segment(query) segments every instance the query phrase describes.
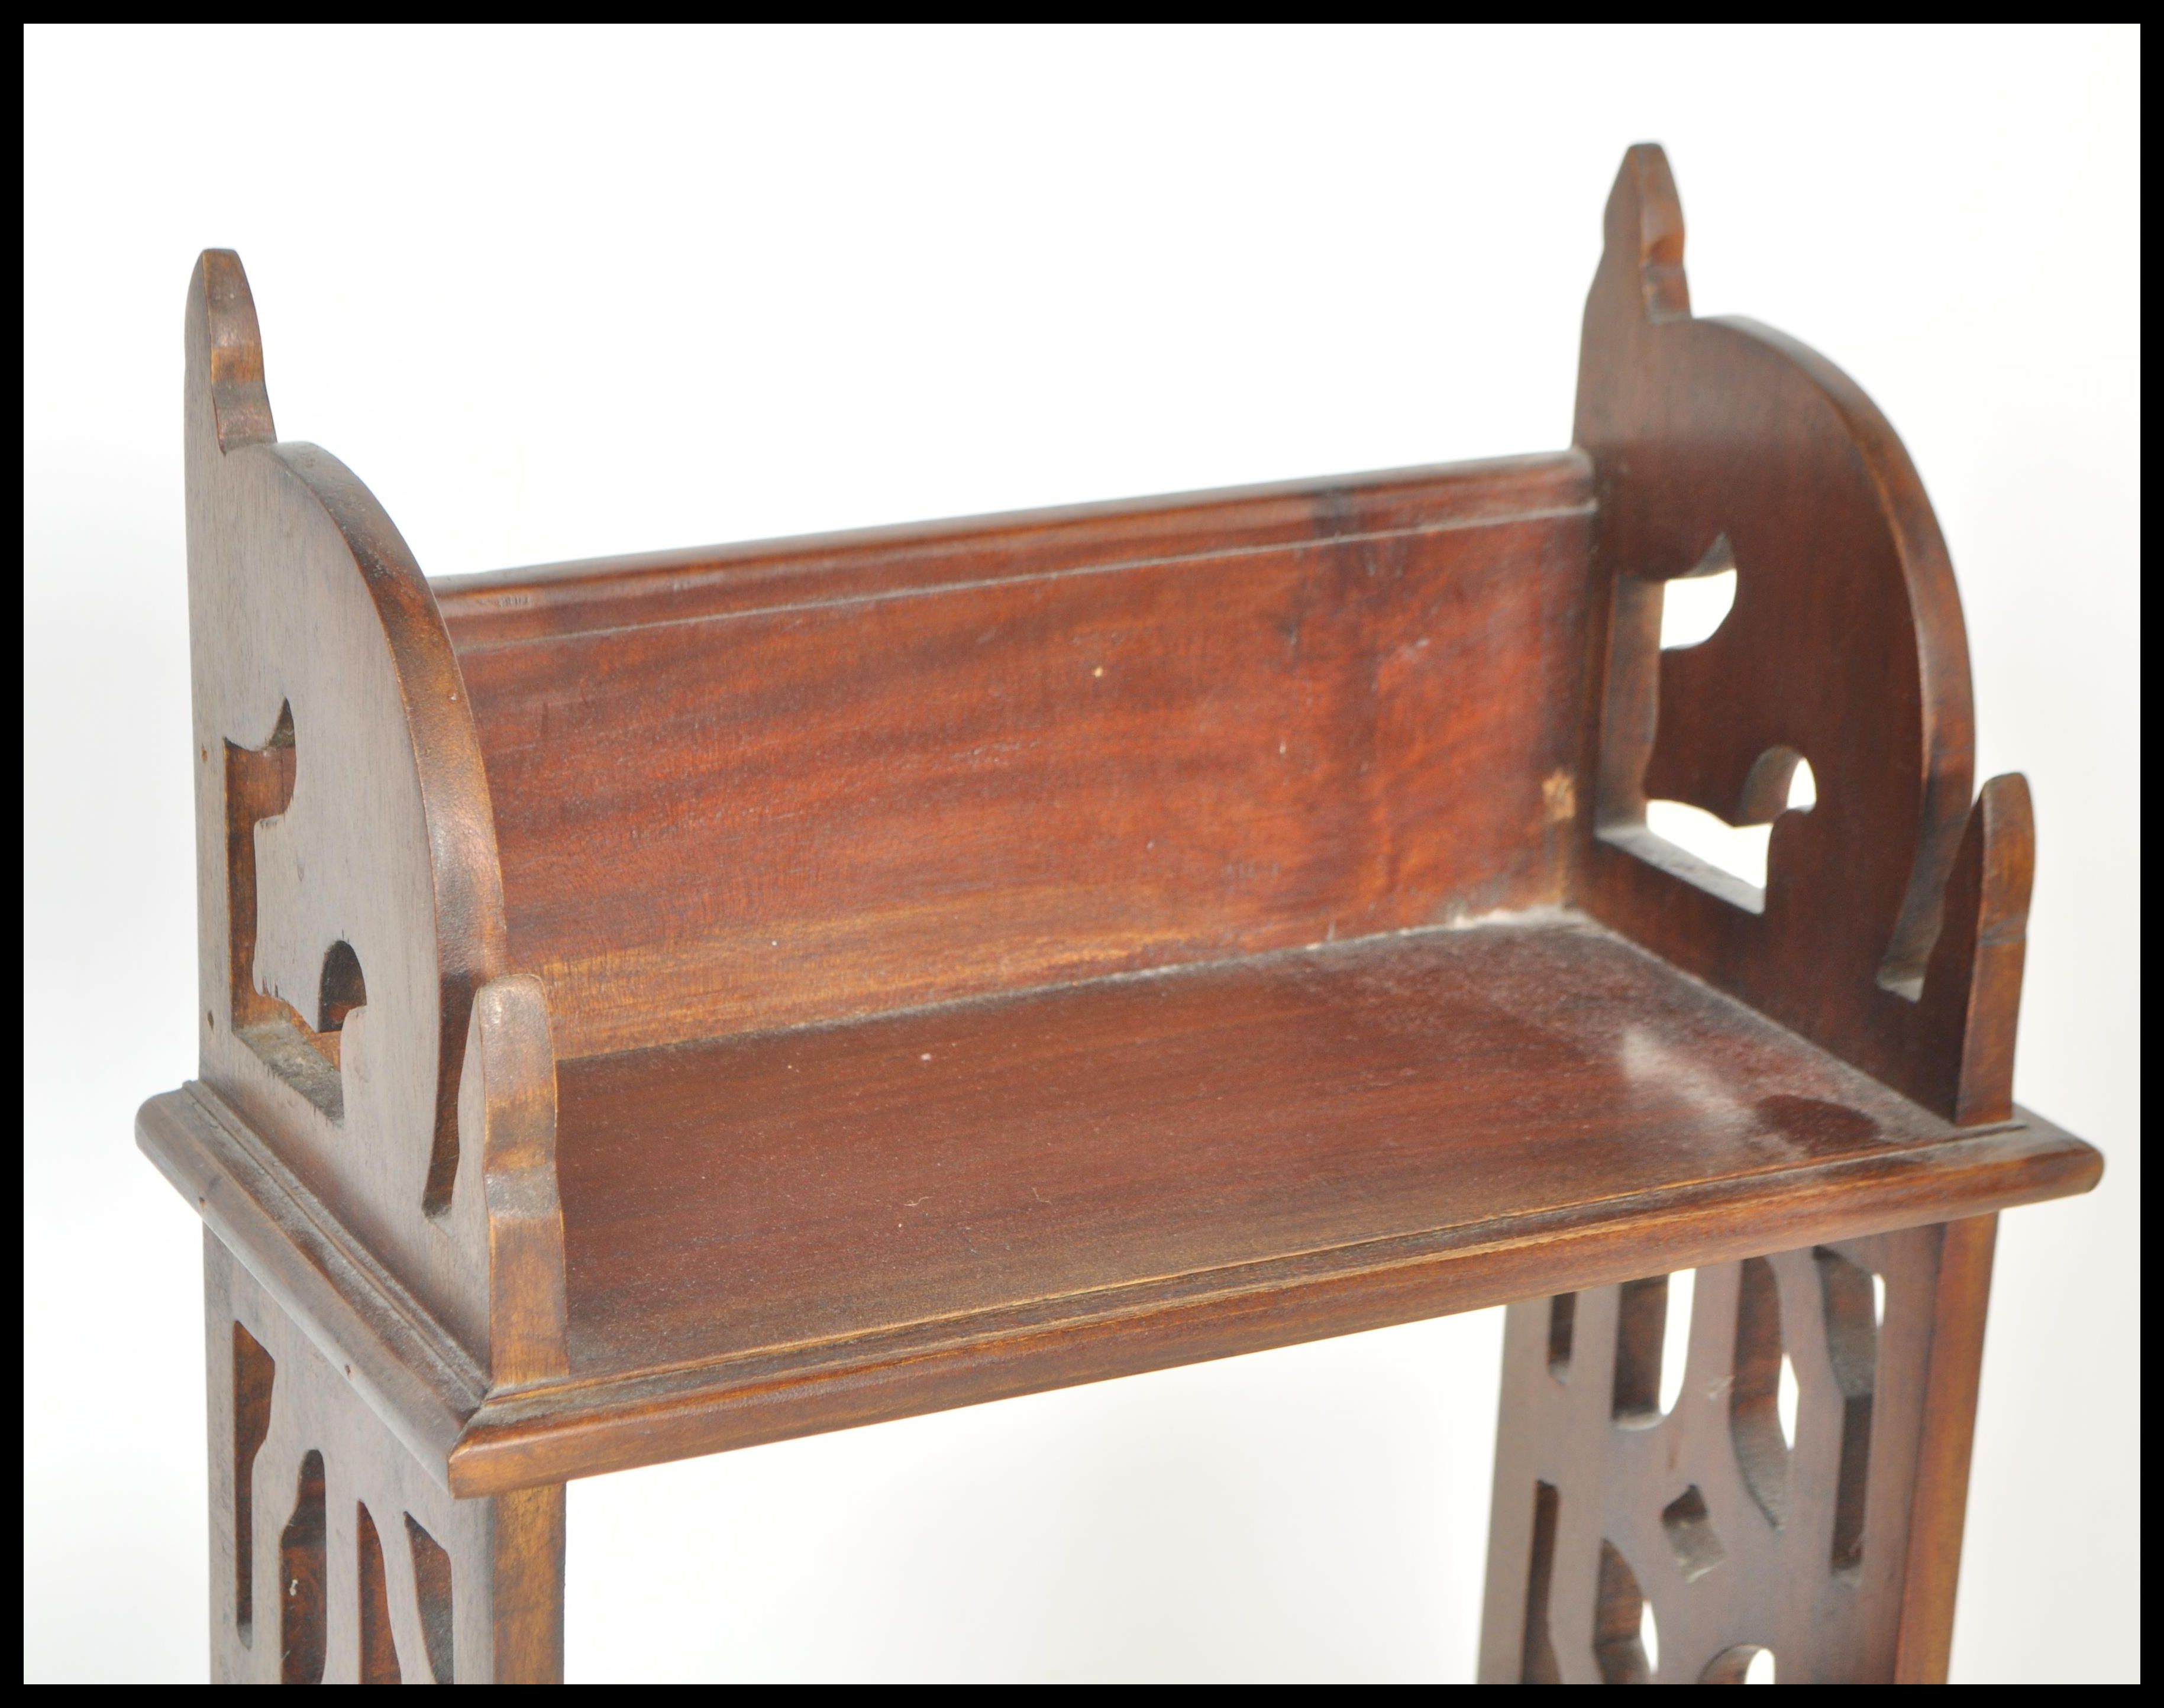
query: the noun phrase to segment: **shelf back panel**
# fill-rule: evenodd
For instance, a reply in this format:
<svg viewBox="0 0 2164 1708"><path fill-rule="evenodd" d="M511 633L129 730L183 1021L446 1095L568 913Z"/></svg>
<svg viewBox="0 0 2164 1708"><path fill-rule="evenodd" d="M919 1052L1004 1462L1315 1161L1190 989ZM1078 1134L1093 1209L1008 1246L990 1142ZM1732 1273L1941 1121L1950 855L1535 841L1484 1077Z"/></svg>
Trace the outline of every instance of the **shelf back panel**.
<svg viewBox="0 0 2164 1708"><path fill-rule="evenodd" d="M437 587L475 707L501 846L513 961L545 982L559 1052L573 1057L714 1037L1389 931L1560 900L1577 800L1589 497L1585 462L1565 454L468 579Z"/></svg>

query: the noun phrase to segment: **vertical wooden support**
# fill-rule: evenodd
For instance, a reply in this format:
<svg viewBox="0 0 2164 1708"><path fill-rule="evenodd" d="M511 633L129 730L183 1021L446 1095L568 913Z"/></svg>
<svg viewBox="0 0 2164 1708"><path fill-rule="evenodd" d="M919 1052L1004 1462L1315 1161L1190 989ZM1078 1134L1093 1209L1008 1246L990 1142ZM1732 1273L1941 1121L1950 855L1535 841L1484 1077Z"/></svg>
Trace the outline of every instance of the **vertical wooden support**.
<svg viewBox="0 0 2164 1708"><path fill-rule="evenodd" d="M222 1681L540 1682L563 1673L564 1485L454 1500L441 1478L491 1490L1231 1350L1468 1304L1589 1275L1599 1239L1635 1238L1633 1267L1867 1226L2084 1187L2094 1154L2013 1110L2010 1077L2035 836L2025 783L2000 777L1971 802L1974 733L1959 598L1929 500L1888 422L1838 369L1768 328L1692 316L1679 196L1657 147L1626 157L1586 316L1573 450L1563 456L817 542L780 557L701 553L467 586L456 649L435 591L381 506L335 458L275 436L254 304L236 257L206 252L190 287L186 393L204 1083L144 1106L144 1145L230 1240L207 1233L213 1675ZM1552 1038L1512 996L1615 961L1491 962L1498 998L1464 1063L1508 1119L1471 1125L1437 1173L1494 1177L1461 1202L1395 1161L1366 1184L1323 1168L1299 1119L1240 1156L1234 1190L1159 1194L1162 1101L1143 1068L1100 1176L1069 1176L1074 1232L971 1293L937 1232L844 1334L815 1281L864 1246L844 1221L705 1268L658 1265L660 1249L711 1246L712 1192L755 1188L759 1168L727 1149L576 1144L559 1193L556 1065L692 1044L1223 954L1230 959L1562 900L1946 1119L2006 1147L1928 1176L1927 1141L1802 1089L1689 1045L1720 1092L1712 1113L1638 1093L1673 1074L1650 1028L1600 1021ZM1988 1215L1700 1269L1683 1339L1671 1276L1512 1307L1481 1668L1493 1681L1740 1682L1768 1652L1785 1682L1936 1679L1946 1673L1995 1221ZM1368 984L1391 1011L1375 1041L1288 1052L1287 1094L1432 1069L1394 1030L1409 998L1447 1033L1440 976ZM1769 827L1763 886L1715 872L1652 831L1652 801ZM1523 1092L1556 1069L1584 1100L1551 1129L1594 1158L1570 1201L1524 1158ZM926 664L992 722L943 729L906 814L888 795L892 754L919 747ZM1666 583L1732 572L1734 610L1698 645L1661 647ZM954 1139L957 1103L897 1088L890 1129L967 1155L996 1195L1028 1180ZM564 1203L578 1186L586 1306L622 1336L571 1378ZM877 739L808 744L799 717L843 656L887 658L834 716ZM817 849L852 840L833 804L859 794L881 854L835 884L780 823L818 820ZM1138 868L1111 903L1097 867L1179 822L1211 826L1188 862ZM878 636L770 602L782 587L880 589ZM1074 1271L1130 1192L1162 1219L1126 1270ZM334 1341L378 1361L368 1391L422 1392L426 1427L397 1436L362 1398ZM680 1111L735 1108L753 1056L730 1053L672 1091ZM1768 1180L1809 1210L1839 1173L1879 1208L1768 1224ZM643 1108L652 1083L584 1071L567 1107ZM1213 1056L1249 998L1226 984L1187 1012ZM1247 1195L1276 1155L1309 1196L1295 1223ZM762 663L722 701L709 618ZM1022 1061L1069 1024L1043 1007L998 1046ZM880 1233L901 1152L864 1155ZM981 1130L1033 1130L999 1080ZM1185 638L1084 653L1184 613ZM765 723L738 757L716 770L709 732ZM786 880L713 889L739 852ZM1071 1117L1082 1083L1045 1073L1043 1110ZM1168 1030L1100 1010L1100 1043ZM862 1064L838 1054L824 1082L854 1098ZM777 1290L747 1316L724 1309L764 1272ZM994 787L984 752L1036 755ZM1808 762L1817 794L1790 809L1787 781ZM763 948L799 979L746 979ZM1250 1213L1247 1244L1194 1239ZM327 1331L309 1286L349 1313Z"/></svg>
<svg viewBox="0 0 2164 1708"><path fill-rule="evenodd" d="M562 1675L565 1499L561 1484L481 1499L454 1500L367 1407L336 1365L287 1316L212 1233L204 1233L208 1394L212 1677L215 1682L559 1682Z"/></svg>
<svg viewBox="0 0 2164 1708"><path fill-rule="evenodd" d="M1695 319L1684 273L1682 202L1661 149L1631 149L1607 205L1605 255L1587 302L1573 442L1594 459L1597 497L1587 751L1595 802L1573 898L1609 925L1964 1127L2007 1121L2035 833L2025 781L1995 778L1972 804L1973 731L1965 635L1948 554L1920 481L1890 425L1853 382L1814 353L1754 322ZM1995 1218L1988 1216L1698 1271L1686 1377L1672 1411L1647 1402L1660 1379L1666 1277L1511 1309L1481 1663L1487 1678L1737 1682L1763 1649L1784 1683L1943 1679L1946 1667ZM1684 802L1735 823L1773 825L1762 888L1713 872L1647 828L1648 799ZM1713 637L1688 647L1659 644L1664 584L1720 570L1736 574L1735 605ZM1787 778L1804 757L1818 778L1815 804L1788 809Z"/></svg>
<svg viewBox="0 0 2164 1708"><path fill-rule="evenodd" d="M1988 1216L1699 1270L1687 1328L1669 1318L1667 1354L1686 1358L1669 1409L1640 1402L1662 1387L1663 1334L1641 1319L1666 1303L1664 1278L1514 1306L1509 1315L1479 1674L1484 1682L1739 1682L1760 1650L1770 1651L1780 1682L1925 1682L1945 1678L1995 1218ZM1556 1323L1570 1323L1558 1357Z"/></svg>
<svg viewBox="0 0 2164 1708"><path fill-rule="evenodd" d="M1944 1683L1948 1666L1987 1311L1995 1245L1997 1217L1985 1215L1946 1226L1936 1281L1934 1334L1925 1394L1923 1440L1914 1495L1895 1677L1898 1683Z"/></svg>

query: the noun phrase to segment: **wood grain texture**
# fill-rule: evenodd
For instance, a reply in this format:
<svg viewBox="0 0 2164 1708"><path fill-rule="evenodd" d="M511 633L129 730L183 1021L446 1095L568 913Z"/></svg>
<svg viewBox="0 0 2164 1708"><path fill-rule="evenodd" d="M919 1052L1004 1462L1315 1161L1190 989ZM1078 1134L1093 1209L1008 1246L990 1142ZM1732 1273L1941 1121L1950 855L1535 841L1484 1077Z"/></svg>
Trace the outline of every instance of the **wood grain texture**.
<svg viewBox="0 0 2164 1708"><path fill-rule="evenodd" d="M451 1485L475 1492L616 1469L1504 1302L1566 1275L1573 1286L1901 1227L2087 1188L2099 1166L2090 1149L2025 1113L1997 1129L1959 1129L1595 926L1565 919L1438 931L564 1066L560 1158L567 1241L571 1381L483 1404L450 1454Z"/></svg>
<svg viewBox="0 0 2164 1708"><path fill-rule="evenodd" d="M559 1160L570 1260L569 1376L497 1392L413 1323L414 1307L207 1091L154 1099L143 1115L143 1144L319 1344L348 1349L357 1391L454 1490L476 1495L1308 1339L1815 1240L1847 1238L2084 1189L2097 1177L2094 1151L2025 1112L1999 1129L1958 1129L1597 927L1564 918L1431 932L877 1019L565 1065Z"/></svg>
<svg viewBox="0 0 2164 1708"><path fill-rule="evenodd" d="M558 1485L494 1499L455 1500L355 1394L342 1367L299 1328L208 1229L204 1234L210 1480L211 1654L213 1682L550 1682L561 1680L564 1491ZM235 1455L235 1346L254 1348L267 1391L267 1428L244 1455ZM297 1537L297 1490L314 1508ZM246 1479L251 1498L236 1508L235 1478ZM244 1553L249 1602L235 1603ZM247 1534L236 1527L236 1509L248 1513Z"/></svg>
<svg viewBox="0 0 2164 1708"><path fill-rule="evenodd" d="M394 526L351 471L313 446L276 442L254 304L236 257L212 250L194 270L187 306L186 406L198 836L202 1079L217 1087L318 1198L486 1365L496 1291L482 1145L461 1143L460 1087L475 992L508 969L494 820L465 687L428 585ZM518 1056L527 1083L513 1086L502 1064L470 1111L554 1098L546 1019L528 1003L524 1025L538 1040Z"/></svg>
<svg viewBox="0 0 2164 1708"><path fill-rule="evenodd" d="M1945 1227L1936 1281L1930 1360L1925 1379L1921 1438L1909 1517L1909 1541L1903 1585L1900 1630L1894 1669L1897 1683L1944 1683L1948 1671L1984 1335L1997 1231L1997 1217L1982 1215Z"/></svg>
<svg viewBox="0 0 2164 1708"><path fill-rule="evenodd" d="M1959 598L1928 500L1892 428L1846 375L1778 333L1690 316L1679 200L1657 148L1626 157L1585 319L1574 449L1540 456L506 572L431 584L366 489L323 452L276 440L254 308L236 259L206 253L191 284L186 390L203 1041L200 1080L143 1106L138 1141L206 1220L215 1652L220 1678L559 1676L565 1479L1507 1302L1513 1308L1483 1668L1489 1677L1738 1679L1754 1643L1776 1647L1786 1679L1943 1675L1997 1211L2093 1185L2097 1153L2010 1101L2035 825L2019 777L1971 793L1973 734ZM1763 891L1695 863L1647 830L1648 798L1773 826ZM1696 1268L1701 1284L1684 1402L1657 1417L1659 1278ZM1733 567L1735 610L1703 644L1660 650L1665 583ZM1804 1381L1801 1433L1772 1448L1772 1375L1785 1348ZM1633 1622L1650 1600L1667 1635L1655 1662ZM1785 810L1789 777L1808 761L1817 803Z"/></svg>
<svg viewBox="0 0 2164 1708"><path fill-rule="evenodd" d="M1950 1117L1985 1122L2004 1118L2033 842L2011 778L1974 809L1980 835L1966 849L1974 736L1965 633L1950 562L1922 485L1893 429L1854 382L1816 353L1755 322L1693 318L1683 270L1682 209L1664 155L1646 144L1628 155L1608 207L1606 249L1586 307L1574 439L1594 460L1598 501L1590 614L1598 688L1587 704L1599 800L1584 843L1585 904L1618 928ZM1773 822L1764 894L1715 879L1644 827L1647 797L1685 801L1736 824ZM1726 564L1737 574L1734 608L1713 637L1663 652L1657 643L1663 583ZM1819 799L1809 810L1784 811L1787 775L1799 756L1813 767ZM1934 957L1941 939L1993 946L1985 959Z"/></svg>
<svg viewBox="0 0 2164 1708"><path fill-rule="evenodd" d="M394 527L350 473L314 447L276 443L253 304L236 257L210 251L193 274L187 312L186 433L200 869L208 874L246 862L246 881L202 885L202 1077L223 1089L343 1219L399 1268L418 1294L474 1346L486 1345L485 1231L474 1193L459 1206L460 1238L446 1239L418 1211L457 1169L454 1091L471 988L500 968L506 940L486 783L457 668L424 583ZM370 1001L344 1020L336 1104L312 1099L264 1037L261 993L317 1029L321 972L335 943L349 944L365 972ZM282 748L291 785L284 803L223 799L227 751ZM233 965L235 941L249 946L253 966Z"/></svg>
<svg viewBox="0 0 2164 1708"><path fill-rule="evenodd" d="M1647 1349L1627 1333L1631 1286L1577 1295L1569 1356L1559 1364L1551 1351L1551 1301L1514 1305L1509 1315L1479 1676L1485 1683L1520 1682L1530 1672L1555 1682L1737 1682L1752 1650L1771 1649L1782 1684L1887 1682L1933 1675L1913 1658L1923 1625L1942 1632L1951 1590L1942 1487L1956 1458L1965 1484L1968 1437L1939 1410L1947 1360L1973 1369L1967 1349L1981 1344L1983 1298L1968 1271L1972 1223L1828 1244L1697 1271L1682 1381L1673 1411L1618 1412L1618 1370ZM1794 1370L1797 1393L1793 1443L1784 1440L1772 1388L1783 1356ZM1657 1663L1640 1645L1641 1602L1656 1615ZM1661 1375L1658 1313L1650 1344L1652 1382ZM1883 1290L1883 1321L1877 1320L1872 1279Z"/></svg>
<svg viewBox="0 0 2164 1708"><path fill-rule="evenodd" d="M490 1371L495 1386L511 1387L565 1373L564 1234L556 1166L557 1082L547 1008L540 984L530 977L512 975L486 985L474 1000L462 1071L459 1117L462 1144L479 1155L485 1188L490 1273Z"/></svg>
<svg viewBox="0 0 2164 1708"><path fill-rule="evenodd" d="M1013 1306L1328 1252L1350 1265L1362 1246L1566 1210L1592 1218L1613 1201L1844 1162L1926 1155L1949 1125L1594 926L1562 920L1431 932L892 1017L566 1063L559 1157L567 1239L572 1370L592 1376L862 1335Z"/></svg>
<svg viewBox="0 0 2164 1708"><path fill-rule="evenodd" d="M489 589L488 599L549 595L554 630L510 640L475 592L451 601L496 809L515 964L541 977L565 1056L633 1049L1388 930L1560 899L1575 742L1585 513L1581 464L1570 458L1368 479L1067 520L1001 520L943 533L822 543L709 572L686 568L673 600L573 597L628 573L607 570Z"/></svg>
<svg viewBox="0 0 2164 1708"><path fill-rule="evenodd" d="M431 583L454 645L462 653L480 647L897 592L1196 558L1295 543L1510 521L1583 509L1589 503L1590 464L1580 452L1568 451L1135 499L436 578Z"/></svg>

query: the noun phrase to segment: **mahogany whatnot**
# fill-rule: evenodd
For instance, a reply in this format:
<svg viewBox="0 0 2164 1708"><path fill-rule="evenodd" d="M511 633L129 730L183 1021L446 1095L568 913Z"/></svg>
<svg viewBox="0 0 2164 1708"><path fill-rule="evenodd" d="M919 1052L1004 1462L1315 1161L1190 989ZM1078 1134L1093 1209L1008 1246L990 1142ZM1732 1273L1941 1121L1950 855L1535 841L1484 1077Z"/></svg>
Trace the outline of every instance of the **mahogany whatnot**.
<svg viewBox="0 0 2164 1708"><path fill-rule="evenodd" d="M563 1483L574 1476L1510 1302L1483 1676L1726 1679L1770 1648L1785 1679L1943 1676L1995 1213L2095 1183L2096 1152L2009 1100L2033 831L2020 778L1971 794L1972 732L1959 600L1928 501L1892 430L1846 376L1778 333L1690 317L1675 189L1657 148L1626 155L1586 317L1574 448L1542 456L428 582L367 490L325 453L275 437L253 306L234 257L207 253L190 291L186 395L203 1028L201 1077L144 1105L139 1142L207 1221L215 1670L220 1677L533 1678L561 1674ZM1699 863L1646 828L1649 796L1773 827L1763 891ZM1732 567L1735 609L1701 646L1661 651L1663 583ZM1656 1405L1664 1276L1698 1271L1684 1398ZM1794 1423L1774 1428L1772 1370L1799 1393ZM1633 1624L1649 1605L1663 1635L1652 1666ZM1818 801L1783 810L1804 760Z"/></svg>

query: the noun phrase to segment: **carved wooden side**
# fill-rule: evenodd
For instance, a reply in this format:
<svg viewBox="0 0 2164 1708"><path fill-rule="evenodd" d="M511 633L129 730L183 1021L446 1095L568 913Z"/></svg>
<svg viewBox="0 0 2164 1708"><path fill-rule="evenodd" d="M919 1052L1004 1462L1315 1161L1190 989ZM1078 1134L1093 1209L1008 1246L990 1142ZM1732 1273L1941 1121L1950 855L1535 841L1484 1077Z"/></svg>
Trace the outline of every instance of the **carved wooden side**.
<svg viewBox="0 0 2164 1708"><path fill-rule="evenodd" d="M1853 382L1815 353L1753 322L1694 319L1683 267L1683 213L1664 155L1647 144L1630 150L1608 206L1605 253L1585 309L1575 438L1594 458L1599 512L1594 532L1588 754L1596 805L1582 845L1584 900L1604 920L1964 1124L2009 1116L2012 1049L2033 841L2025 783L1999 778L1972 807L1973 731L1966 639L1953 571L1922 484L1888 423ZM1764 893L1704 866L1646 829L1647 798L1684 801L1736 824L1773 824ZM1715 635L1694 647L1659 649L1663 585L1670 579L1734 568L1734 607ZM1818 800L1808 811L1783 809L1798 759L1812 767Z"/></svg>
<svg viewBox="0 0 2164 1708"><path fill-rule="evenodd" d="M1770 1650L1781 1683L1944 1679L1994 1218L1983 1218L1697 1271L1681 1393L1665 1416L1657 1408L1668 1277L1510 1307L1479 1674L1486 1682L1740 1682L1757 1650ZM1793 1439L1782 1417L1783 1360L1794 1372Z"/></svg>
<svg viewBox="0 0 2164 1708"><path fill-rule="evenodd" d="M491 1498L455 1500L360 1402L339 1367L301 1332L211 1233L204 1234L209 1408L212 1676L216 1682L547 1682L561 1680L565 1498L561 1484Z"/></svg>
<svg viewBox="0 0 2164 1708"><path fill-rule="evenodd" d="M428 584L391 521L353 474L315 446L276 442L254 305L237 257L213 250L197 263L188 299L186 396L189 555L197 783L202 1077L233 1103L332 1213L502 1381L521 1381L563 1367L560 1231L554 1234L554 1068L545 1012L532 981L505 980L485 1017L475 994L509 970L493 819L464 682ZM466 1073L469 1036L493 1040L486 1072ZM533 1290L500 1302L491 1265ZM495 1202L511 1220L491 1227Z"/></svg>

